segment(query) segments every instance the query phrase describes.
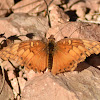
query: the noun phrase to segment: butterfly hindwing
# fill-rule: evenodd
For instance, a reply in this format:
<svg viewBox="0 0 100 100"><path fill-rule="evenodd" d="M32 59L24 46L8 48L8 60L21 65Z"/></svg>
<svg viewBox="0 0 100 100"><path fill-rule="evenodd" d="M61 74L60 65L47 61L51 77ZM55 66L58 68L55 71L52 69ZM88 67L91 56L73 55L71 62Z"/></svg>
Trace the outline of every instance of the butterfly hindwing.
<svg viewBox="0 0 100 100"><path fill-rule="evenodd" d="M85 60L86 58L87 57L94 53L97 54L99 54L100 52L100 42L95 41L91 41L78 39L66 38L68 39L63 39L57 42L56 45L53 57L53 64L51 72L54 74L56 74L62 72L69 71L73 71L77 66L77 64Z"/></svg>

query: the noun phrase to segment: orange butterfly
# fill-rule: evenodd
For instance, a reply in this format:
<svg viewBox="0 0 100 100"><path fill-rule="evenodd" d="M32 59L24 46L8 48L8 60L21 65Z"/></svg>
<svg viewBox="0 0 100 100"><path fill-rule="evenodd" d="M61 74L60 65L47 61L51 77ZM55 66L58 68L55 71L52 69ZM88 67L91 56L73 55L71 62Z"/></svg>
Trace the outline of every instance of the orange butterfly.
<svg viewBox="0 0 100 100"><path fill-rule="evenodd" d="M0 51L0 57L4 60L15 60L20 63L19 64L24 66L29 69L33 69L36 73L37 72L45 71L47 67L53 74L56 74L62 72L69 71L73 71L77 66L77 64L85 60L86 58L87 57L94 53L97 54L99 54L100 52L100 42L95 41L91 41L80 39L69 38L63 39L57 42L56 43L53 35L51 35L50 38L48 38L47 42L44 42L40 40L33 40L25 41L20 43L14 44L4 48Z"/></svg>

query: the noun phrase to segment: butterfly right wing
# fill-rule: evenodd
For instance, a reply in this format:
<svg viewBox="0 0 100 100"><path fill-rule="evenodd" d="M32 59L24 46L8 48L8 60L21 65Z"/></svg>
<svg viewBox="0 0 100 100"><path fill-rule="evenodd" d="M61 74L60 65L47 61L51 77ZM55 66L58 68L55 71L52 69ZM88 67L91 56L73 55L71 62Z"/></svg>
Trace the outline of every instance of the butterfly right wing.
<svg viewBox="0 0 100 100"><path fill-rule="evenodd" d="M77 64L85 60L86 58L87 57L94 53L97 54L99 54L100 52L100 42L95 41L91 41L78 39L66 38L68 39L63 39L57 42L55 48L55 49L53 57L53 64L51 72L54 74L56 74L62 72L69 71L73 71L77 66Z"/></svg>
<svg viewBox="0 0 100 100"><path fill-rule="evenodd" d="M43 42L39 40L28 40L30 41L25 41L20 43L14 44L3 48L0 52L0 58L4 59L2 60L6 60L10 59L8 60L13 60L17 62L18 63L20 64L18 65L24 66L29 69L32 69L36 72L44 71L47 67L48 65L48 57L46 49L46 43Z"/></svg>

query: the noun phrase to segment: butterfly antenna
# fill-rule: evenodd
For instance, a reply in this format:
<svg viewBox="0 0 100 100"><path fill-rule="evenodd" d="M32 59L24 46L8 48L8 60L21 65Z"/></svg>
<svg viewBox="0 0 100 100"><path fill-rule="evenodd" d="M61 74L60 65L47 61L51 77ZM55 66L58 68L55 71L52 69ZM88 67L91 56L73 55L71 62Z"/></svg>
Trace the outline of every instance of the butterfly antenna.
<svg viewBox="0 0 100 100"><path fill-rule="evenodd" d="M2 72L3 76L3 82L0 90L0 94L1 94L4 86L5 80L5 75L3 66L1 65ZM2 63L2 62L1 61L1 63Z"/></svg>
<svg viewBox="0 0 100 100"><path fill-rule="evenodd" d="M65 26L64 26L61 28L58 27L59 29L55 34L55 35L59 33L57 32L61 32L60 33L64 38L64 34L63 36L62 31L59 31L59 30L63 30ZM62 24L64 23L59 22Z"/></svg>
<svg viewBox="0 0 100 100"><path fill-rule="evenodd" d="M47 7L47 11L48 21L49 26L51 29L51 24L50 20L49 9L48 9L50 5L53 1L54 0L51 0L49 4L47 4L46 0L44 0L45 3Z"/></svg>
<svg viewBox="0 0 100 100"><path fill-rule="evenodd" d="M81 25L80 27L76 29L70 34L69 39L71 37L74 32L81 28Z"/></svg>

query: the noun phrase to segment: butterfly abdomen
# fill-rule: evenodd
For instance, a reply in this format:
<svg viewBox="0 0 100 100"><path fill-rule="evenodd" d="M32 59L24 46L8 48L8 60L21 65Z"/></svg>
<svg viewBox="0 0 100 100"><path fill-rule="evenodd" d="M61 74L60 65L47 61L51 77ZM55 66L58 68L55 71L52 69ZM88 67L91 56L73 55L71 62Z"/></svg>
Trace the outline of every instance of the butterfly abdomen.
<svg viewBox="0 0 100 100"><path fill-rule="evenodd" d="M53 63L53 59L54 49L55 45L54 47L55 42L54 39L50 39L48 45L48 52L49 56L48 59L48 69L51 71Z"/></svg>

